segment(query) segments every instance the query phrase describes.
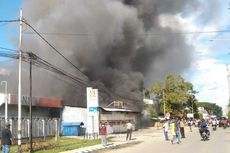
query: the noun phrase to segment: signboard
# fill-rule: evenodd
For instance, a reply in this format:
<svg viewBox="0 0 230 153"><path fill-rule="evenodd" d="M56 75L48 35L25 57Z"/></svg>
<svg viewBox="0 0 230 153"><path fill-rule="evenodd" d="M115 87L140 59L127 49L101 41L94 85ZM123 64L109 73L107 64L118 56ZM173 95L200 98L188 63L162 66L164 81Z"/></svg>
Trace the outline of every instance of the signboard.
<svg viewBox="0 0 230 153"><path fill-rule="evenodd" d="M89 107L89 112L91 112L95 113L99 112L99 108L97 107Z"/></svg>
<svg viewBox="0 0 230 153"><path fill-rule="evenodd" d="M87 87L87 91L86 89L87 95L87 132L90 136L94 137L94 134L98 134L99 132L99 102L98 93L98 89L94 89L90 87Z"/></svg>
<svg viewBox="0 0 230 153"><path fill-rule="evenodd" d="M194 118L194 114L192 113L188 113L187 116L187 118Z"/></svg>

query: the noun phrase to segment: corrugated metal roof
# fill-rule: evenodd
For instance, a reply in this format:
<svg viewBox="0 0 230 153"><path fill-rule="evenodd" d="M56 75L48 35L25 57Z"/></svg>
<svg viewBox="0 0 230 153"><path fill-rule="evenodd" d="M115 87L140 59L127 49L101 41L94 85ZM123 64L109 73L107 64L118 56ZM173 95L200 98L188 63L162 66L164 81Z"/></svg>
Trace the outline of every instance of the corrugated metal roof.
<svg viewBox="0 0 230 153"><path fill-rule="evenodd" d="M111 108L100 107L103 109L103 110L113 112L138 112L136 111L135 111L127 109Z"/></svg>

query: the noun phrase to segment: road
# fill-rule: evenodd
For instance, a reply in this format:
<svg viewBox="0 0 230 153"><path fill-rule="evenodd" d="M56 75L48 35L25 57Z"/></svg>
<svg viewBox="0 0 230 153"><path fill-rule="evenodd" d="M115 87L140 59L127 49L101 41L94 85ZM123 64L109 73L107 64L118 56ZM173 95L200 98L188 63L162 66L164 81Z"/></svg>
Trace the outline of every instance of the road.
<svg viewBox="0 0 230 153"><path fill-rule="evenodd" d="M143 141L142 142L142 143L122 148L114 149L106 151L104 152L107 153L151 153L155 152L160 153L225 153L230 152L230 128L226 129L219 128L215 131L210 130L211 133L210 140L206 141L201 141L201 139L197 128L196 128L191 132L186 132L186 138L182 139L182 143L180 144L171 144L171 142L166 142L161 139L164 137L158 137L151 135L151 133L144 134L136 139Z"/></svg>

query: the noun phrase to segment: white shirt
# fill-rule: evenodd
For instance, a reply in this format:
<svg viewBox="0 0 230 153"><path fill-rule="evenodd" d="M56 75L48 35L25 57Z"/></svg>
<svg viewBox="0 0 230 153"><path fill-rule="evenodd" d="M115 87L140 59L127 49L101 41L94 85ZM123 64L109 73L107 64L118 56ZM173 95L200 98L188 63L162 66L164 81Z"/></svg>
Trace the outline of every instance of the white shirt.
<svg viewBox="0 0 230 153"><path fill-rule="evenodd" d="M130 129L128 130L133 129L133 127L132 123L128 122L130 123L125 124L127 125L127 129Z"/></svg>
<svg viewBox="0 0 230 153"><path fill-rule="evenodd" d="M167 121L166 123L164 123L163 127L165 132L168 132L169 128L169 125Z"/></svg>
<svg viewBox="0 0 230 153"><path fill-rule="evenodd" d="M216 125L217 124L216 120L213 120L212 123L212 125Z"/></svg>

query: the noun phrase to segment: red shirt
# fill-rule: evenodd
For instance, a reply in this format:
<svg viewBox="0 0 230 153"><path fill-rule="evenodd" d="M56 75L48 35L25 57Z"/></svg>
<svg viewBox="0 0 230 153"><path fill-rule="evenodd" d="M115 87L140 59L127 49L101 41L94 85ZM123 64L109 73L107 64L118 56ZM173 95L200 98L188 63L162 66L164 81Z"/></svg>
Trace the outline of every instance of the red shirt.
<svg viewBox="0 0 230 153"><path fill-rule="evenodd" d="M99 130L99 135L106 135L107 131L106 133L106 126L104 125L100 125Z"/></svg>

